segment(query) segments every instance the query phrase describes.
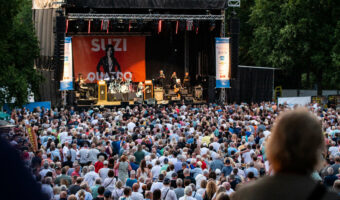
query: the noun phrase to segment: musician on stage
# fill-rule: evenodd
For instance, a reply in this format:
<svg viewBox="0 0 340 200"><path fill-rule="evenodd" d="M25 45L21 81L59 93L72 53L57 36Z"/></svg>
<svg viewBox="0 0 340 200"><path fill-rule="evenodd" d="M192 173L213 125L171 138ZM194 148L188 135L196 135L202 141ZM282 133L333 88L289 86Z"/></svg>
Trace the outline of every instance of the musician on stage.
<svg viewBox="0 0 340 200"><path fill-rule="evenodd" d="M176 83L177 77L176 72L173 72L172 76L171 77L171 87L174 89L176 85Z"/></svg>
<svg viewBox="0 0 340 200"><path fill-rule="evenodd" d="M190 86L190 77L188 72L186 72L185 75L183 82L184 87L189 90Z"/></svg>
<svg viewBox="0 0 340 200"><path fill-rule="evenodd" d="M160 73L158 77L157 78L158 85L161 87L164 87L165 80L165 76L163 70L160 70Z"/></svg>
<svg viewBox="0 0 340 200"><path fill-rule="evenodd" d="M137 87L137 91L136 96L139 98L143 98L143 96L145 88L143 82L139 82L138 86Z"/></svg>
<svg viewBox="0 0 340 200"><path fill-rule="evenodd" d="M89 94L92 94L92 88L87 87L85 81L87 81L87 79L83 79L83 76L80 72L78 75L78 79L76 81L79 87L79 89L78 89L81 94L82 94L82 91L85 96L81 95L85 98L87 98L91 95Z"/></svg>
<svg viewBox="0 0 340 200"><path fill-rule="evenodd" d="M86 83L84 82L88 79L83 79L83 76L80 72L78 75L78 78L76 82L78 82L79 88L85 90L89 89L88 88L87 86L86 88Z"/></svg>

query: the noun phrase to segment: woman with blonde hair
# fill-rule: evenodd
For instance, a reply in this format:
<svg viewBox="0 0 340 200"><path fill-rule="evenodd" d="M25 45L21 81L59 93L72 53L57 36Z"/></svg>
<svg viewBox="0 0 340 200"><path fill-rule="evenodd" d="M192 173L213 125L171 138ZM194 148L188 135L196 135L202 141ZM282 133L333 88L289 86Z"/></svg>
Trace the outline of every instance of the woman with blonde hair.
<svg viewBox="0 0 340 200"><path fill-rule="evenodd" d="M122 154L120 162L116 163L116 166L115 164L114 169L118 169L118 179L122 181L122 182L124 185L128 177L128 171L131 171L132 169L130 165L127 161L127 156L123 155Z"/></svg>
<svg viewBox="0 0 340 200"><path fill-rule="evenodd" d="M118 200L121 195L122 197L123 193L123 184L119 179L116 183L116 187L115 188L112 192L112 194L113 200Z"/></svg>
<svg viewBox="0 0 340 200"><path fill-rule="evenodd" d="M217 196L222 193L226 193L226 188L224 186L220 185L217 190L217 191L214 195L212 199L212 200L216 200Z"/></svg>
<svg viewBox="0 0 340 200"><path fill-rule="evenodd" d="M204 200L212 200L213 197L217 190L217 188L216 184L214 180L209 180L207 184L206 190L202 197L203 199Z"/></svg>

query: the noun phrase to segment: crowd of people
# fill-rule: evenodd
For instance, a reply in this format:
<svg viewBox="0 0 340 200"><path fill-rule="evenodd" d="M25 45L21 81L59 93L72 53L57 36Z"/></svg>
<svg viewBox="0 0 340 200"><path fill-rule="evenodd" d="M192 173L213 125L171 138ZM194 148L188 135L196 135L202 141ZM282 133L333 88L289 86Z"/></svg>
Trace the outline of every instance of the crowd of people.
<svg viewBox="0 0 340 200"><path fill-rule="evenodd" d="M159 105L153 106L141 105L129 107L105 108L92 108L85 110L37 108L32 111L24 109L12 110L10 122L16 126L13 130L3 136L19 151L23 162L39 186L46 199L53 200L179 200L265 199L270 195L274 199L306 199L317 194L326 199L339 199L340 191L340 111L333 108L323 108L316 104L305 105L305 110L269 102L265 102L258 104L238 104L218 105L214 104L196 105ZM26 124L32 126L37 135L37 151L35 151L28 137ZM284 191L279 193L280 186Z"/></svg>

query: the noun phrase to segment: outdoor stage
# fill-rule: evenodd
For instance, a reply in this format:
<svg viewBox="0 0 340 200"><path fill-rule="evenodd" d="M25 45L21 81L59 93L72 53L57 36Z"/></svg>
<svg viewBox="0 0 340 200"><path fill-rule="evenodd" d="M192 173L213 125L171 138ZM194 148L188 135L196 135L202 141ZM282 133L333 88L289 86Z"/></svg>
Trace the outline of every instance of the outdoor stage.
<svg viewBox="0 0 340 200"><path fill-rule="evenodd" d="M46 83L42 86L41 99L51 101L53 106L61 106L59 102L64 102L68 105L77 106L79 98L76 94L77 90L76 84L79 74L83 74L85 84L97 84L97 81L105 78L107 72L122 72L123 78L131 78L133 83L143 82L156 79L160 70L164 71L166 78L165 82L170 82L171 73L177 72L177 78L183 80L185 72L189 73L192 88L200 84L203 89L201 102L221 102L221 89L216 88L217 67L216 50L216 38L223 37L230 37L230 58L232 73L231 80L231 89L224 90L226 99L231 102L270 100L272 85L272 71L252 69L247 70L243 69L237 72L238 64L237 58L238 46L236 37L239 30L239 20L231 20L227 26L226 17L227 1L219 0L210 1L204 0L169 0L165 1L155 0L132 1L128 0L104 1L74 0L67 0L59 5L50 9L33 9L33 13L42 56L37 60L37 69L51 67L47 70L42 70L42 74L46 79ZM114 69L108 71L108 65L104 66L106 48L110 43L113 47ZM58 83L66 81L72 87L65 92ZM104 101L103 105L119 104L115 101ZM134 99L119 100L121 105ZM55 27L55 29L46 31L46 27ZM174 100L164 97L170 103ZM98 94L90 97L98 99ZM226 34L225 27L230 28ZM93 105L98 104L95 100ZM262 74L266 77L264 81Z"/></svg>

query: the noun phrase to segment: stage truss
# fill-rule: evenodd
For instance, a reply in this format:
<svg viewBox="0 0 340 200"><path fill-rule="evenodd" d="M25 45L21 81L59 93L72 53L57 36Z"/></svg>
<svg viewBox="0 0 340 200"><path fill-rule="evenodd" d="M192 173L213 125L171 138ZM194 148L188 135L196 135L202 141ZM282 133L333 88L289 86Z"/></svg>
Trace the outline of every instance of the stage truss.
<svg viewBox="0 0 340 200"><path fill-rule="evenodd" d="M82 13L69 13L67 16L68 19L72 20L82 19L86 20L99 19L105 20L116 19L139 20L201 20L216 21L220 21L224 20L224 15L187 15L165 14L102 14Z"/></svg>

